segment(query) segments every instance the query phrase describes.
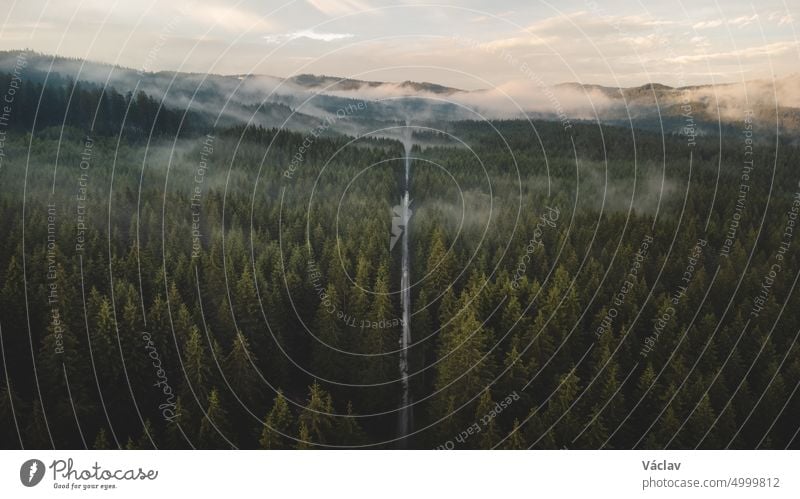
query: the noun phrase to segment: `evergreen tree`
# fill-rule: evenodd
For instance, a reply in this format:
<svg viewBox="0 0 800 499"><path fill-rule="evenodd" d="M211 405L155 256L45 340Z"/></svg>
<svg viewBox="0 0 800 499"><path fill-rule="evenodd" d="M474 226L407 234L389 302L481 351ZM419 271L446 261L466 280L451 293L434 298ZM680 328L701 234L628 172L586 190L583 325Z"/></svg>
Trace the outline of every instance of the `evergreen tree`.
<svg viewBox="0 0 800 499"><path fill-rule="evenodd" d="M227 412L222 406L219 395L216 389L212 389L208 398L208 405L206 409L206 413L201 422L198 433L198 444L200 448L209 449L215 449L230 448L231 445L228 440L229 434L229 424L227 418Z"/></svg>
<svg viewBox="0 0 800 499"><path fill-rule="evenodd" d="M334 425L332 420L333 404L331 396L321 388L316 381L309 388L309 393L307 403L305 407L301 412L299 419L302 428L307 434L304 439L301 431L300 439L305 442L314 443L329 444L333 436Z"/></svg>
<svg viewBox="0 0 800 499"><path fill-rule="evenodd" d="M260 436L259 443L262 449L280 449L287 448L290 441L286 436L290 434L293 421L292 415L289 409L288 404L282 392L278 391L272 408L265 419L264 426Z"/></svg>

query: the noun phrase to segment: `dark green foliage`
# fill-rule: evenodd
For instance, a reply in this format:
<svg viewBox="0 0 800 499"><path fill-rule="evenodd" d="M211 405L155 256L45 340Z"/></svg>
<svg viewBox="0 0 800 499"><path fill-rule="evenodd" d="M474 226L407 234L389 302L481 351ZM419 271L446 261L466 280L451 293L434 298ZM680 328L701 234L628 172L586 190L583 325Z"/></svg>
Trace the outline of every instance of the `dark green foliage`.
<svg viewBox="0 0 800 499"><path fill-rule="evenodd" d="M240 127L209 132L208 124L189 115L178 134L179 115L145 95L124 95L83 84L23 84L5 144L0 209L0 320L4 369L0 371L0 441L4 447L243 448L394 447L401 392L399 361L399 251L389 249L392 209L400 198L403 147L393 140L314 137L293 132ZM788 145L754 147L755 168L729 256L720 254L740 189L741 139L736 136L697 142L689 184L686 147L680 138L666 138L622 129L576 124L571 137L557 124L536 122L548 159L525 121L493 122L512 149L486 123L451 123L448 130L471 145L482 164L466 148L436 147L413 151L411 245L412 293L410 376L415 432L408 446L435 448L477 423L482 428L459 448L713 448L796 447L800 354L796 343L798 300L791 281L799 270L796 241L791 241L760 313L750 314L784 236L797 185L798 150ZM653 237L636 277L627 276L645 237ZM689 282L683 282L688 260L701 237L705 242ZM34 128L30 107L41 94L45 104ZM554 225L541 224L548 207L561 210ZM129 114L118 150L116 138L124 111ZM146 150L141 140L153 129L154 137ZM65 109L68 93L81 104ZM302 162L291 163L303 147ZM198 182L201 157L206 169Z"/></svg>

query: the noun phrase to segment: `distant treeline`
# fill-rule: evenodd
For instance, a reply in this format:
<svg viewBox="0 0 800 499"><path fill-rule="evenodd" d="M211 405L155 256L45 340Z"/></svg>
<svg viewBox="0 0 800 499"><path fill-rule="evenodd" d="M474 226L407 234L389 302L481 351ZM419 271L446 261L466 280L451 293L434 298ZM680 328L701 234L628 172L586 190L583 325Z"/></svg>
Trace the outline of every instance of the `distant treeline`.
<svg viewBox="0 0 800 499"><path fill-rule="evenodd" d="M12 73L0 73L0 89L14 88L13 92L3 104L9 107L7 127L13 130L40 131L52 127L70 127L83 130L88 134L106 136L119 134L124 125L123 133L130 138L175 136L180 132L180 136L195 136L208 130L212 125L206 118L193 111L184 112L167 106L141 91L121 93L112 87L106 87L86 82L75 82L56 73L52 74L46 81L37 81L26 78L18 78Z"/></svg>

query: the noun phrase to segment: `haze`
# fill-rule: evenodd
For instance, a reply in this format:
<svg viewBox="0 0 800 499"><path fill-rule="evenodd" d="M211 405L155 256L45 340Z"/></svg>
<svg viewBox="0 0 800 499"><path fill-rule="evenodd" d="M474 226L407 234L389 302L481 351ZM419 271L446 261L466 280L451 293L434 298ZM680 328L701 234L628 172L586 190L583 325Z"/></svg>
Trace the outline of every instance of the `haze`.
<svg viewBox="0 0 800 499"><path fill-rule="evenodd" d="M8 10L0 28L0 49L28 48L44 53L111 63L148 71L167 70L223 74L266 74L286 77L305 72L381 81L426 81L466 89L552 84L569 81L615 86L633 86L651 82L679 86L782 77L797 71L800 58L796 22L800 15L800 5L779 0L752 3L738 0L719 4L715 1L671 2L600 0L558 2L510 0L501 3L482 0L442 0L432 4L407 0L298 0L288 1L146 0L142 2L87 0L4 0Z"/></svg>

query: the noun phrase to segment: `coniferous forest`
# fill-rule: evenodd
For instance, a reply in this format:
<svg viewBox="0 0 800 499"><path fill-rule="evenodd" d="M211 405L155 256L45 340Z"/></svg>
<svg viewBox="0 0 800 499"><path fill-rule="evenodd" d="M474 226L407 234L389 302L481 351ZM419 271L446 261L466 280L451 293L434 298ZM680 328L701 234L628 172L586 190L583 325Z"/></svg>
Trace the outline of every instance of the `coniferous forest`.
<svg viewBox="0 0 800 499"><path fill-rule="evenodd" d="M61 78L35 82L3 74L0 89L15 88L13 104L2 118L0 225L0 438L3 448L190 449L418 448L423 449L779 449L798 447L800 373L797 218L800 211L800 149L791 140L768 133L745 114L722 132L687 136L607 124L537 120L455 120L435 124L386 115L383 128L360 130L329 121L330 127L294 131L226 120L171 105L152 95ZM402 309L401 236L408 239L411 308L406 319ZM410 222L398 223L407 157L409 164ZM407 432L397 430L402 414L409 419ZM404 347L402 336L406 320L411 338Z"/></svg>

